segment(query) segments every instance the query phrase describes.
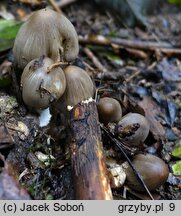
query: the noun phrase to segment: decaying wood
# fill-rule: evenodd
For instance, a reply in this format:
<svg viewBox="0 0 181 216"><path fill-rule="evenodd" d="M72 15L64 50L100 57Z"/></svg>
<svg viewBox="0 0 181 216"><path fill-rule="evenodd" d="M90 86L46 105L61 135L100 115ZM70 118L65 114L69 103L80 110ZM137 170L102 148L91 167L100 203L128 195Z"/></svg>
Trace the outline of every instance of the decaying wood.
<svg viewBox="0 0 181 216"><path fill-rule="evenodd" d="M70 112L70 119L71 135L72 137L70 145L71 158L73 171L75 198L85 200L112 200L112 195L109 183L107 176L107 172L105 162L103 151L103 147L101 137L101 132L98 120L98 116L97 111L96 104L93 100L88 102L82 102L76 105Z"/></svg>

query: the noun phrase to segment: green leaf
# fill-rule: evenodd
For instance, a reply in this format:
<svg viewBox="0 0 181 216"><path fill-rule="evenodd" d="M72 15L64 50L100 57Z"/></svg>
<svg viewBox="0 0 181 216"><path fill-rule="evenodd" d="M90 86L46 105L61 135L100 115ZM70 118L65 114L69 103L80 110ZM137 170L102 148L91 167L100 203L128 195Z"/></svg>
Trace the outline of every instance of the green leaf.
<svg viewBox="0 0 181 216"><path fill-rule="evenodd" d="M181 158L181 142L173 149L171 155L172 153L172 156L179 158Z"/></svg>
<svg viewBox="0 0 181 216"><path fill-rule="evenodd" d="M119 55L114 54L111 52L101 51L103 52L98 52L99 54L100 55L107 58L108 59L118 65L123 66L124 62L123 64L123 61Z"/></svg>
<svg viewBox="0 0 181 216"><path fill-rule="evenodd" d="M181 175L181 160L179 161L178 161L172 166L173 174L176 175Z"/></svg>
<svg viewBox="0 0 181 216"><path fill-rule="evenodd" d="M11 84L11 79L10 75L6 77L1 77L0 75L0 87L5 87Z"/></svg>
<svg viewBox="0 0 181 216"><path fill-rule="evenodd" d="M0 19L0 52L3 51L4 51L12 47L13 46L14 40L19 29L22 23L18 22L14 20L8 20Z"/></svg>
<svg viewBox="0 0 181 216"><path fill-rule="evenodd" d="M168 0L169 3L174 4L180 6L181 6L181 0Z"/></svg>

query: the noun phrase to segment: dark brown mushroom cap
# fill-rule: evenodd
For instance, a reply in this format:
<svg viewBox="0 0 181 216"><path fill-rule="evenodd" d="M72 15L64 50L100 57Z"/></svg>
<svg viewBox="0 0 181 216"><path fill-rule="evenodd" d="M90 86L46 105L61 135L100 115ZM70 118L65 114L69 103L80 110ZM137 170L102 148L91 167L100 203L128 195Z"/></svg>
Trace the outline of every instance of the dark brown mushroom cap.
<svg viewBox="0 0 181 216"><path fill-rule="evenodd" d="M70 21L64 16L50 9L46 8L35 12L32 15L21 27L18 33L14 43L13 51L15 59L15 63L19 68L23 69L27 63L34 59L38 58L43 55L48 57L55 61L61 60L69 62L74 60L77 56L79 51L78 41L78 37L74 27Z"/></svg>
<svg viewBox="0 0 181 216"><path fill-rule="evenodd" d="M150 154L145 154L147 155L141 154L139 154L134 157L132 162L137 171L139 172L142 177L144 182L148 188L150 190L154 190L158 188L163 184L165 183L168 177L169 173L168 165L161 159L160 158ZM144 189L143 187L135 175L131 167L129 166L126 170L127 182L128 186L135 190L140 191L144 191Z"/></svg>
<svg viewBox="0 0 181 216"><path fill-rule="evenodd" d="M64 70L64 72L66 79L66 89L64 94L60 99L66 107L69 106L73 106L77 104L82 101L86 100L94 96L94 85L90 77L85 70L73 65L69 65L71 66L67 66Z"/></svg>
<svg viewBox="0 0 181 216"><path fill-rule="evenodd" d="M150 127L149 123L146 118L142 115L137 113L128 113L127 115L123 116L119 122L118 123L120 134L120 139L126 144L130 146L138 146L144 142L147 137L149 133ZM123 133L126 131L128 132L127 135Z"/></svg>
<svg viewBox="0 0 181 216"><path fill-rule="evenodd" d="M117 122L121 119L122 115L122 111L121 107L119 103L116 99L108 97L105 97L101 98L97 106L98 110L99 118L101 122L105 124L110 123Z"/></svg>
<svg viewBox="0 0 181 216"><path fill-rule="evenodd" d="M52 68L49 72L49 68L53 63L53 61L49 58L42 58L41 56L41 58L33 60L29 63L28 63L23 72L21 78L22 95L24 103L27 105L34 108L41 109L47 108L50 104L52 101L57 100L61 97L65 90L66 86L66 80L63 71L60 67L56 67Z"/></svg>

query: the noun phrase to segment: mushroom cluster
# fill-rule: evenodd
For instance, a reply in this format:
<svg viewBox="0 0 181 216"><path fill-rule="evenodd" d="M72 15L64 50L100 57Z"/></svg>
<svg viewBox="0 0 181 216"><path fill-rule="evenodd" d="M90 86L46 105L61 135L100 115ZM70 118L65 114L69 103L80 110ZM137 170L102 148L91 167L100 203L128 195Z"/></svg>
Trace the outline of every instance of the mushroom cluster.
<svg viewBox="0 0 181 216"><path fill-rule="evenodd" d="M63 15L47 8L34 12L31 16L21 27L15 40L13 50L15 67L23 71L21 78L22 97L25 104L29 107L37 109L44 109L50 106L53 101L56 101L62 97L61 102L63 101L64 105L74 105L82 100L92 97L94 92L94 88L92 80L84 70L76 66L70 65L78 56L79 50L78 37L75 29L71 22ZM68 65L66 68L61 68L61 65Z"/></svg>
<svg viewBox="0 0 181 216"><path fill-rule="evenodd" d="M71 64L78 56L79 51L78 38L75 28L69 20L64 16L50 9L46 8L35 12L32 15L22 26L19 31L16 38L13 49L15 67L23 71L21 77L22 98L25 104L29 107L37 109L44 109L50 106L53 101L57 101L64 107L73 106L82 101L93 97L94 91L94 86L91 79L85 70ZM149 133L150 127L148 122L144 116L137 113L129 113L122 117L122 109L120 104L116 99L106 97L101 98L97 106L100 120L103 123L107 126L110 123L116 123L115 132L123 143L130 146L137 147L145 141ZM135 166L143 177L150 190L153 190L159 187L168 178L168 168L163 161L153 156L137 155L133 161ZM127 180L130 187L136 187L142 190L142 188L132 172L131 168L127 168ZM159 174L161 180L152 182ZM68 65L68 66L62 68L61 65Z"/></svg>
<svg viewBox="0 0 181 216"><path fill-rule="evenodd" d="M132 150L136 148L140 151L145 141L148 136L150 130L150 126L148 120L142 115L138 113L129 113L123 116L121 106L118 100L110 97L102 97L99 101L97 105L99 117L100 122L104 124L110 131L112 133L119 139L124 146ZM148 189L152 191L157 189L166 182L169 174L169 169L167 164L163 160L156 156L149 154L144 155L140 153L133 157L132 163L135 168L141 177ZM121 187L124 183L125 179L127 184L131 189L143 192L145 190L143 186L138 179L133 170L131 166L127 165L128 166L121 165L114 163L111 168L109 168L110 179L112 188L117 188Z"/></svg>
<svg viewBox="0 0 181 216"><path fill-rule="evenodd" d="M129 113L123 116L122 115L122 109L120 104L116 99L109 97L104 97L99 100L99 101L97 105L99 116L100 122L105 123L103 124L108 125L110 123L116 123L116 127L114 127L114 132L125 145L136 147L139 147L139 145L143 144L149 133L150 127L148 122L146 118L142 115L138 113Z"/></svg>

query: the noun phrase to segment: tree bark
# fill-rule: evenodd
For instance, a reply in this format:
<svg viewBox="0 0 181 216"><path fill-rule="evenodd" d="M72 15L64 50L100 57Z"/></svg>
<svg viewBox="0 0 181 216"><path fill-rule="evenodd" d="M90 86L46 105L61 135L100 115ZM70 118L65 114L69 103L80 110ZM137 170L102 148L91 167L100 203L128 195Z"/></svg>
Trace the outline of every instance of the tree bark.
<svg viewBox="0 0 181 216"><path fill-rule="evenodd" d="M87 102L82 102L73 107L73 108L70 112L70 119L71 135L72 137L70 145L71 158L72 164L74 181L75 193L75 199L90 200L112 200L112 194L109 182L107 175L107 171L104 158L102 141L101 136L101 132L99 124L96 103L93 101L89 101Z"/></svg>

